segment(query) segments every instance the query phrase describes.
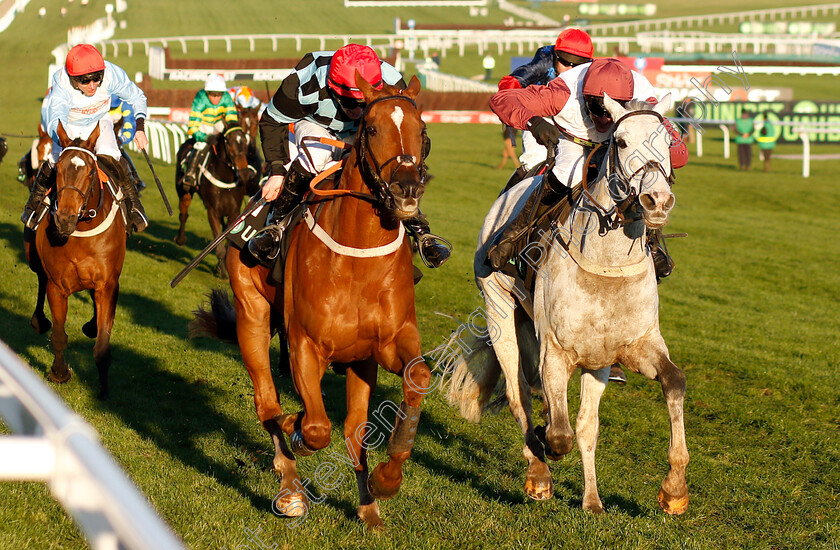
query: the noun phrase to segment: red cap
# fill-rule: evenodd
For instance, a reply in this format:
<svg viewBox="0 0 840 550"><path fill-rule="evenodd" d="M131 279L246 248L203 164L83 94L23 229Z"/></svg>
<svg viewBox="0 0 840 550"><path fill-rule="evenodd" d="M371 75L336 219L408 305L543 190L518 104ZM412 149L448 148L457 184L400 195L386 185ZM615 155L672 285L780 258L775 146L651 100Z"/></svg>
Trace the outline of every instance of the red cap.
<svg viewBox="0 0 840 550"><path fill-rule="evenodd" d="M103 57L95 47L89 44L80 44L70 49L66 57L66 62L65 66L67 71L70 76L78 76L104 70L105 68Z"/></svg>
<svg viewBox="0 0 840 550"><path fill-rule="evenodd" d="M618 59L612 58L601 58L593 61L583 78L583 86L582 91L584 96L592 96L603 97L605 93L615 100L625 101L633 98L634 86L632 71Z"/></svg>
<svg viewBox="0 0 840 550"><path fill-rule="evenodd" d="M564 30L559 34L555 44L555 51L560 51L586 58L592 59L594 53L592 41L590 35L585 31L574 28L570 28Z"/></svg>
<svg viewBox="0 0 840 550"><path fill-rule="evenodd" d="M375 51L370 47L357 44L349 44L334 52L329 68L328 79L328 85L340 96L363 99L363 93L356 87L355 74L357 70L365 80L375 88L382 88L381 63Z"/></svg>

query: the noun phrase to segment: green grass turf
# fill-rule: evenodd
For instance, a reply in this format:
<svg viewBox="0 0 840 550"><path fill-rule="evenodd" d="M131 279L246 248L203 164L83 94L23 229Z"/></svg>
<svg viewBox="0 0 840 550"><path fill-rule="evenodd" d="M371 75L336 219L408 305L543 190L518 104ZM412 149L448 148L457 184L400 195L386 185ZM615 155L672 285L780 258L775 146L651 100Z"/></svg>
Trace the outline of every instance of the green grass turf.
<svg viewBox="0 0 840 550"><path fill-rule="evenodd" d="M703 156L678 173L676 207L667 231L690 233L687 239L669 241L678 269L660 286L662 330L674 360L687 374L686 431L692 460L687 472L692 501L685 516L670 519L659 510L654 497L667 470L668 418L659 386L632 374L626 388L609 387L602 402L598 473L607 515L599 518L581 511L582 481L579 451L554 464L555 499L537 504L522 493L525 470L521 438L508 411L475 425L465 423L436 391L426 399L418 440L399 496L381 504L388 531L369 535L354 518L357 496L350 471L296 529L269 511L279 485L271 469L270 441L255 419L251 385L236 348L207 340L188 340L185 327L207 290L226 286L212 274L216 259L209 257L173 291L167 283L211 237L201 204L193 204L186 249L173 244L178 219L168 217L153 188L143 194L153 226L130 239L113 336L112 398L104 404L95 399L98 384L91 343L80 332L90 313L90 299L82 293L70 299L68 359L76 375L68 385L51 387L101 433L103 444L190 548L235 548L249 543L244 529L261 529L261 539L280 548L786 548L835 548L840 532L838 416L838 285L836 229L840 223L840 193L836 181L836 161L813 162L811 179L801 178L799 161L775 160L770 173L735 171L735 159L723 160L720 136L710 129ZM432 124L431 182L422 204L436 230L454 242L457 252L441 270L429 271L417 289L418 316L425 351L436 346L481 303L472 281L472 254L481 220L509 173L493 169L501 155L500 129L493 126ZM0 210L0 336L44 377L53 358L48 336L36 336L27 325L34 306L36 282L23 260L19 214L27 193L15 180L15 163L29 142L10 139L10 152L0 167L4 196ZM60 26L77 15L78 2L66 19L54 23L53 33L30 31L38 20L31 8L0 39L5 65L0 83L0 132L33 133L50 49L61 40ZM1 482L0 487L0 548L71 549L87 547L77 529L41 483ZM323 382L334 430L332 447L298 463L302 476L312 479L317 466L342 451L343 379L329 372ZM399 379L383 372L373 401L399 400ZM278 381L281 402L288 411L301 406L288 380ZM155 163L172 201L174 166ZM152 35L153 21L165 20L155 11L142 35ZM575 376L569 406L576 415L577 385ZM154 181L141 161L138 170L149 185ZM372 451L372 465L385 456L382 448ZM781 146L776 152L799 152L798 146ZM88 8L101 11L104 2L92 1Z"/></svg>

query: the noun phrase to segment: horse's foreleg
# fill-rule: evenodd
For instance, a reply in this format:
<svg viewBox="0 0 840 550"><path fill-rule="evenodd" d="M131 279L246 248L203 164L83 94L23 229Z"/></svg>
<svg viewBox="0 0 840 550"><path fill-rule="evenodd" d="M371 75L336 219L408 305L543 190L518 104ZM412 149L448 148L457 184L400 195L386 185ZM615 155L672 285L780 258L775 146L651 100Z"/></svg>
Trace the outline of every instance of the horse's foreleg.
<svg viewBox="0 0 840 550"><path fill-rule="evenodd" d="M215 247L215 253L219 261L217 265L217 274L223 279L228 279L228 274L225 265L225 254L227 250L227 242L224 240ZM222 222L220 214L215 213L215 209L211 208L208 205L207 212L208 219L212 234L214 239L220 235L222 230ZM219 208L218 202L215 208Z"/></svg>
<svg viewBox="0 0 840 550"><path fill-rule="evenodd" d="M97 314L96 293L91 289L89 293L93 304L93 314L91 319L83 325L82 330L83 334L89 338L97 338L97 329L98 323L97 318Z"/></svg>
<svg viewBox="0 0 840 550"><path fill-rule="evenodd" d="M186 242L185 231L185 226L189 215L188 214L189 207L192 199L192 193L187 192L182 196L180 197L179 204L179 223L180 221L179 231L175 239L176 244L183 246Z"/></svg>
<svg viewBox="0 0 840 550"><path fill-rule="evenodd" d="M577 440L581 453L584 478L584 487L583 508L597 514L603 513L604 509L598 493L595 463L595 457L599 428L599 405L609 377L609 367L594 371L584 368L581 379L581 403L576 425Z"/></svg>
<svg viewBox="0 0 840 550"><path fill-rule="evenodd" d="M111 363L111 355L110 338L114 321L119 291L119 283L114 281L92 293L94 297L96 341L94 347L94 359L98 370L100 385L100 391L99 398L103 400L109 396L109 371Z"/></svg>
<svg viewBox="0 0 840 550"><path fill-rule="evenodd" d="M69 368L65 361L64 352L67 346L68 339L65 329L65 325L68 307L68 300L54 284L48 283L47 285L46 292L53 320L53 324L51 336L52 345L54 353L54 361L51 369L49 375L50 380L57 383L66 383L71 377L71 373Z"/></svg>
<svg viewBox="0 0 840 550"><path fill-rule="evenodd" d="M327 363L316 351L316 347L308 337L302 334L297 335L294 331L290 329L289 336L291 362L294 366L292 374L295 387L303 403L303 413L299 418L299 427L291 436L292 448L296 453L305 456L328 446L330 442L331 424L326 413L321 386L321 380L326 369Z"/></svg>
<svg viewBox="0 0 840 550"><path fill-rule="evenodd" d="M402 465L410 457L415 441L421 413L420 407L423 397L430 391L431 371L421 355L419 334L415 324L398 337L394 345L383 351L379 360L387 370L400 374L403 379L403 401L398 408L392 402L391 407L396 416L387 449L388 460L379 464L369 478L368 485L373 496L380 499L392 498L398 491L402 481Z"/></svg>
<svg viewBox="0 0 840 550"><path fill-rule="evenodd" d="M47 277L37 251L35 240L35 233L31 230L25 227L24 232L24 246L25 254L29 264L30 269L36 274L38 281L38 286L36 306L32 317L30 321L30 326L35 330L37 334L42 334L50 330L52 324L49 319L45 316L44 310L44 306L46 294Z"/></svg>
<svg viewBox="0 0 840 550"><path fill-rule="evenodd" d="M686 444L683 412L686 389L686 378L683 372L670 360L667 347L658 331L647 340L633 347L625 357L621 357L621 362L634 372L639 372L651 379L656 379L660 381L669 412L671 432L668 456L670 469L662 484L658 497L659 504L666 513L674 515L682 514L687 510L689 498L685 472L689 461L689 455Z"/></svg>
<svg viewBox="0 0 840 550"><path fill-rule="evenodd" d="M358 516L368 528L376 529L384 526L379 513L379 507L368 487L369 472L367 462L367 449L378 445L386 439L381 433L377 434L377 426L368 422L368 413L371 394L376 385L378 364L373 360L351 364L346 372L346 395L348 412L344 427L344 436L349 456L354 465L359 496Z"/></svg>

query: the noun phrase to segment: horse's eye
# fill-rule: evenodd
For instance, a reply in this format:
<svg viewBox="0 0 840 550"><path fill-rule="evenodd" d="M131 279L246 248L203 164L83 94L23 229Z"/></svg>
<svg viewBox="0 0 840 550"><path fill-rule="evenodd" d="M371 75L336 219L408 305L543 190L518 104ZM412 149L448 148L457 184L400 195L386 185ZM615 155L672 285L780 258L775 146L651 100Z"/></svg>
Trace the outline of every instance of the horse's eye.
<svg viewBox="0 0 840 550"><path fill-rule="evenodd" d="M618 138L617 140L616 138L616 144L619 148L623 148L622 149L627 147L627 145L626 141L622 138Z"/></svg>
<svg viewBox="0 0 840 550"><path fill-rule="evenodd" d="M373 136L377 134L377 131L375 127L373 126L367 126L365 129L366 133L370 136Z"/></svg>

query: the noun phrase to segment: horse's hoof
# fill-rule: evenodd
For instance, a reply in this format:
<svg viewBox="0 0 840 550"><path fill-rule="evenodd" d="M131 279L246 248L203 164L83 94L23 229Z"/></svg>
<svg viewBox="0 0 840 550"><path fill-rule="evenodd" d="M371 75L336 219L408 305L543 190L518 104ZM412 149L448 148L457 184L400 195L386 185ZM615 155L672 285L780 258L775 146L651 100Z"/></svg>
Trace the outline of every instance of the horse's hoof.
<svg viewBox="0 0 840 550"><path fill-rule="evenodd" d="M182 246L186 243L186 238L184 237L177 237L177 235L174 239L174 241L177 245Z"/></svg>
<svg viewBox="0 0 840 550"><path fill-rule="evenodd" d="M547 480L543 479L527 479L524 488L526 495L530 498L538 501L551 499L553 495L553 482L549 477Z"/></svg>
<svg viewBox="0 0 840 550"><path fill-rule="evenodd" d="M364 523L366 528L373 531L384 530L385 525L380 516L378 503L374 502L367 505L360 505L357 510L357 515Z"/></svg>
<svg viewBox="0 0 840 550"><path fill-rule="evenodd" d="M664 512L670 515L681 515L688 509L689 497L688 493L681 497L674 497L668 494L663 490L661 488L657 498L660 506Z"/></svg>
<svg viewBox="0 0 840 550"><path fill-rule="evenodd" d="M588 511L596 515L600 515L605 513L605 510L599 498L595 498L593 502L588 502L584 499L583 509Z"/></svg>
<svg viewBox="0 0 840 550"><path fill-rule="evenodd" d="M82 330L83 334L89 338L93 339L97 337L97 327L95 322L89 321L83 325Z"/></svg>
<svg viewBox="0 0 840 550"><path fill-rule="evenodd" d="M301 493L292 493L276 500L272 503L272 507L275 514L290 518L302 517L308 512L308 503L306 497Z"/></svg>
<svg viewBox="0 0 840 550"><path fill-rule="evenodd" d="M33 316L30 322L30 326L35 330L36 334L43 334L50 330L51 326L51 322L45 317L43 319L39 319L37 316Z"/></svg>
<svg viewBox="0 0 840 550"><path fill-rule="evenodd" d="M398 493L401 482L401 480L394 486L385 486L381 478L381 471L385 463L380 463L374 470L368 479L368 489L373 497L380 500L386 500L394 497Z"/></svg>
<svg viewBox="0 0 840 550"><path fill-rule="evenodd" d="M60 384L65 383L71 379L71 370L68 366L65 373L60 374L56 372L52 367L49 373L49 378L52 382Z"/></svg>

